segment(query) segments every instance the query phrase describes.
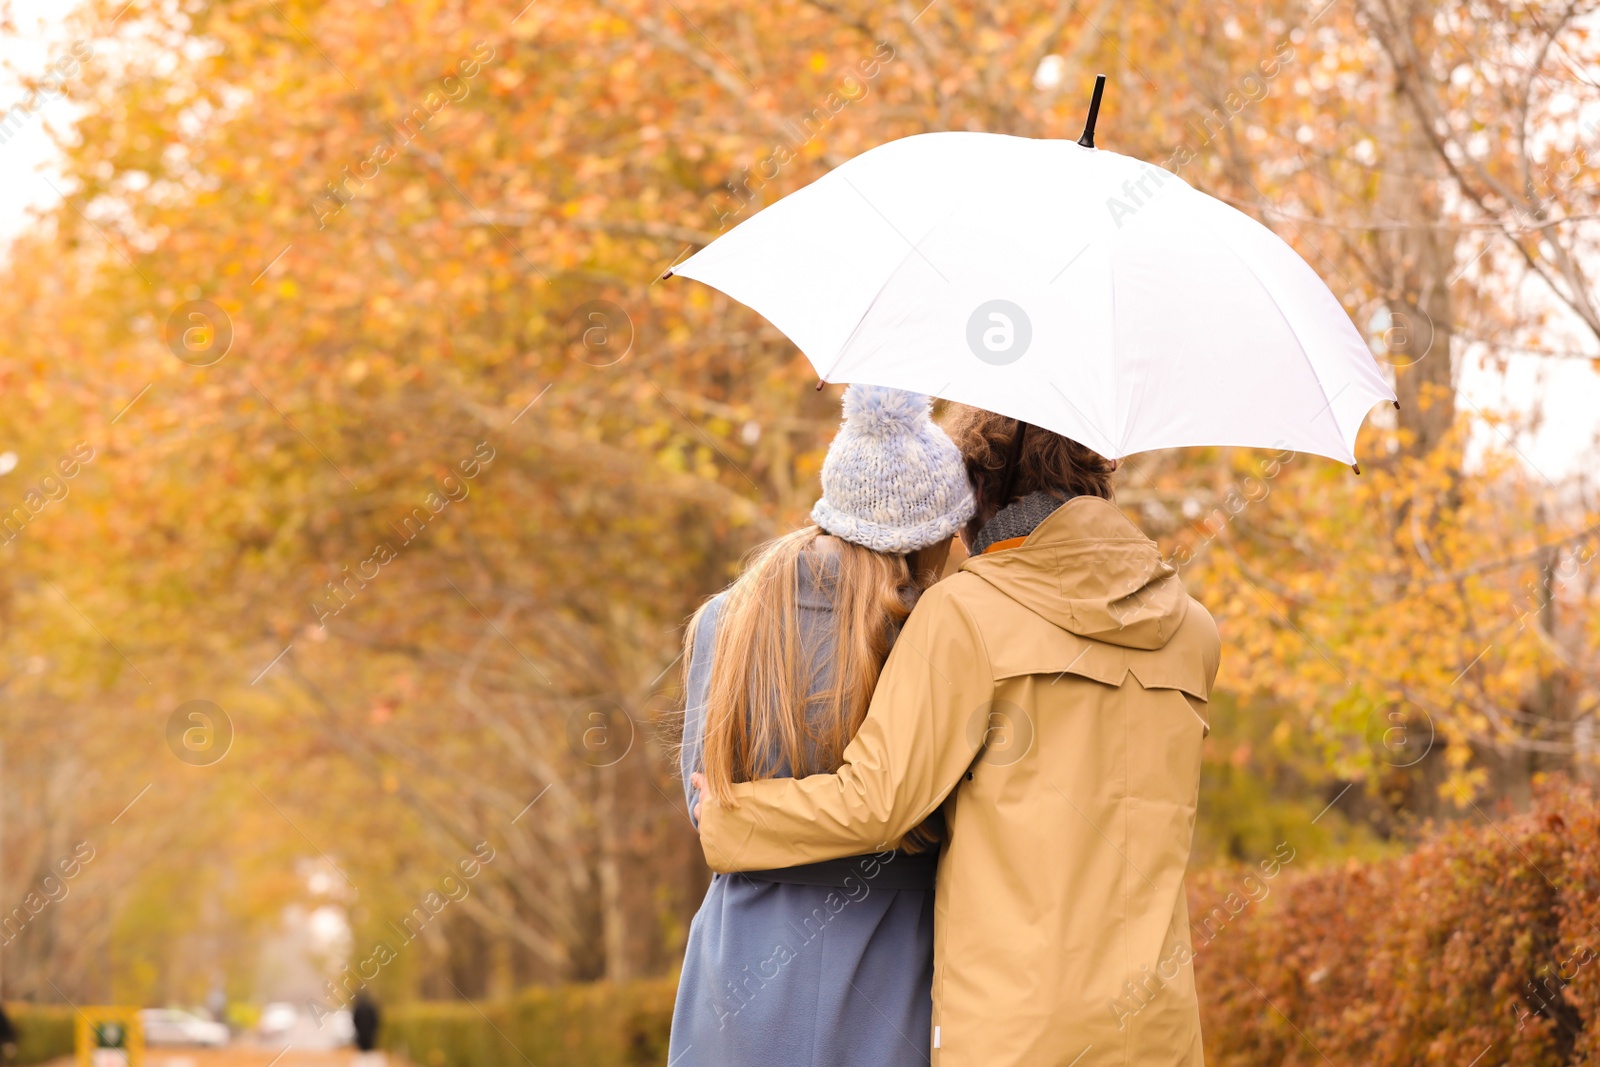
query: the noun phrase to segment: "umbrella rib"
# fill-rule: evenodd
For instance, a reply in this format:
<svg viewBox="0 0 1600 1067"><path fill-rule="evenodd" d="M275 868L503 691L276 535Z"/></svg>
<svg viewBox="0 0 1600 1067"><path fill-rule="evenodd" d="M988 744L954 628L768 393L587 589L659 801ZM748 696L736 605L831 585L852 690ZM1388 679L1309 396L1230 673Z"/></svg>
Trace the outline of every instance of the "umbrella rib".
<svg viewBox="0 0 1600 1067"><path fill-rule="evenodd" d="M836 172L842 181L850 187L910 248L927 263L932 270L948 285L949 280L925 254L921 252L919 245L910 241L876 206L873 202L862 193L847 176L840 172Z"/></svg>
<svg viewBox="0 0 1600 1067"><path fill-rule="evenodd" d="M836 350L827 370L821 375L824 381L832 382L834 373L848 350L885 291L911 256L912 252L907 252L891 271L887 273L882 283L858 318L849 335Z"/></svg>
<svg viewBox="0 0 1600 1067"><path fill-rule="evenodd" d="M1109 436L1074 404L1063 390L1052 380L1046 379L1051 386L1083 421L1092 430L1107 444L1115 444ZM1120 455L1104 457L1110 459L1120 459Z"/></svg>
<svg viewBox="0 0 1600 1067"><path fill-rule="evenodd" d="M1329 411L1339 440L1349 451L1354 462L1354 438L1346 443L1337 413L1330 410L1334 401L1345 389L1340 389L1333 397L1329 396L1327 388L1300 335L1294 324L1285 313L1271 290L1247 259L1218 236L1207 220L1200 220L1200 224L1216 238L1219 244L1228 250L1256 283L1278 314L1289 334L1294 340L1306 365L1325 400L1325 405L1306 422L1308 426L1322 415L1322 411Z"/></svg>
<svg viewBox="0 0 1600 1067"><path fill-rule="evenodd" d="M919 249L916 245L911 243L885 217L884 221L909 245L909 250L885 276L883 281L857 320L849 335L836 351L826 371L821 374L822 380L832 382L834 373L848 350L880 299L913 254L921 256L940 277L945 278ZM876 207L859 192L852 183L851 187L876 211ZM840 178L850 184L841 173Z"/></svg>
<svg viewBox="0 0 1600 1067"><path fill-rule="evenodd" d="M1150 369L1146 367L1137 384L1136 402L1130 402L1127 410L1129 419L1124 425L1117 446L1121 454L1127 454L1127 443L1138 417L1139 404L1142 403L1146 388L1151 376ZM1194 334L1186 331L1172 366L1163 372L1163 377L1177 382L1178 373L1193 342Z"/></svg>
<svg viewBox="0 0 1600 1067"><path fill-rule="evenodd" d="M1121 458L1122 439L1126 436L1127 417L1120 409L1120 368L1116 357L1118 348L1117 309L1116 249L1113 248L1108 259L1107 282L1109 288L1111 312L1109 322L1112 358L1111 363L1112 397L1112 411L1120 423L1120 432L1115 445L1119 454L1107 457L1114 460Z"/></svg>
<svg viewBox="0 0 1600 1067"><path fill-rule="evenodd" d="M1050 280L1049 284L1053 284L1089 248L1093 242L1092 240L1084 245Z"/></svg>
<svg viewBox="0 0 1600 1067"><path fill-rule="evenodd" d="M1113 442L1112 438L1082 412L1053 380L1048 380L1051 386L1083 421L1092 430L1108 444L1113 444L1119 454L1105 458L1118 459L1123 454L1121 441ZM1091 238L1047 284L1053 285L1066 271L1094 242ZM1112 318L1114 334L1115 326L1115 277L1113 272L1111 279L1113 311ZM1113 361L1113 379L1115 379L1115 365ZM1113 395L1115 395L1115 382L1113 382Z"/></svg>

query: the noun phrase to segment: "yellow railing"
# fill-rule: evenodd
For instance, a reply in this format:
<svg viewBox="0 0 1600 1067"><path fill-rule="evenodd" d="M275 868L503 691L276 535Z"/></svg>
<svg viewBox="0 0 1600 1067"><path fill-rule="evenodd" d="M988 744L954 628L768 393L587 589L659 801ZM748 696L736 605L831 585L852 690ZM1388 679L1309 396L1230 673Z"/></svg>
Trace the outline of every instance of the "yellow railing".
<svg viewBox="0 0 1600 1067"><path fill-rule="evenodd" d="M138 1008L102 1007L84 1007L77 1012L75 1042L77 1067L113 1067L95 1054L97 1050L120 1053L126 1067L144 1067L144 1034Z"/></svg>

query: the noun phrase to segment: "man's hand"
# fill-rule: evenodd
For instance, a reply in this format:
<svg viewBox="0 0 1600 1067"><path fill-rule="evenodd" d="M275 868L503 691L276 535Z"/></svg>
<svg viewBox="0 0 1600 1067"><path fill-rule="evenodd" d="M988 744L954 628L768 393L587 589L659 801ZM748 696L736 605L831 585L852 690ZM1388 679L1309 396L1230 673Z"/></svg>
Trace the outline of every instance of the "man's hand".
<svg viewBox="0 0 1600 1067"><path fill-rule="evenodd" d="M700 821L704 795L707 783L704 775L700 772L692 772L690 778L691 785L699 795L692 813L696 825Z"/></svg>

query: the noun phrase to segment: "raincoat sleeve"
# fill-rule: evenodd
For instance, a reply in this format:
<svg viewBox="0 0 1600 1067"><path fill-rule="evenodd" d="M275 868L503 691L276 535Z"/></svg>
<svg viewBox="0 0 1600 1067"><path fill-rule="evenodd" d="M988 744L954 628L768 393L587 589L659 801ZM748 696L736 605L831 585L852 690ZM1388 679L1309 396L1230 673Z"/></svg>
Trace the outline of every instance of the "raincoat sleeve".
<svg viewBox="0 0 1600 1067"><path fill-rule="evenodd" d="M777 868L886 849L933 812L957 785L980 749L993 691L992 672L978 627L943 582L933 587L910 616L887 661L863 725L845 751L839 772L796 779L779 778L734 785L735 806L725 807L706 799L700 815L701 843L709 867L720 872Z"/></svg>

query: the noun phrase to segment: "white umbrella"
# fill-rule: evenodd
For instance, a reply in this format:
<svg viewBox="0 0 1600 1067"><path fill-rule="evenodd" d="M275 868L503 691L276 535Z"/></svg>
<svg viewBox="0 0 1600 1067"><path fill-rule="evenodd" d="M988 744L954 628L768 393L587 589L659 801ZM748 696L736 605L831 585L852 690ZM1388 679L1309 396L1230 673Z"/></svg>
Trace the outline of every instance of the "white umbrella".
<svg viewBox="0 0 1600 1067"><path fill-rule="evenodd" d="M747 220L670 271L709 284L758 311L799 346L823 380L894 386L971 404L1061 433L1112 459L1156 448L1204 445L1274 446L1355 463L1355 436L1373 403L1395 397L1362 338L1333 294L1298 255L1266 227L1157 166L1074 142L948 131L912 136L871 149Z"/></svg>

